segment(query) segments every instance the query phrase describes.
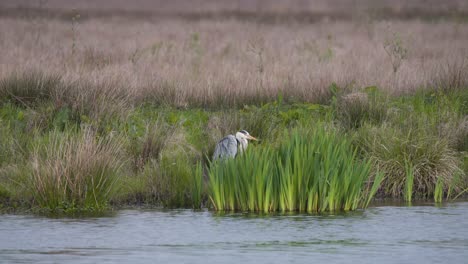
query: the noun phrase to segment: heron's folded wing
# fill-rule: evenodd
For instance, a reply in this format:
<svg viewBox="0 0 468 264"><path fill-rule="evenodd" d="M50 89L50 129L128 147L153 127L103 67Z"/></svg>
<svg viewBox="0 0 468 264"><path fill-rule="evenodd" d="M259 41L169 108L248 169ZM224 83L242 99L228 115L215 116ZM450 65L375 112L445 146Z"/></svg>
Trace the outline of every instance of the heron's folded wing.
<svg viewBox="0 0 468 264"><path fill-rule="evenodd" d="M213 156L213 160L214 159L229 157L235 157L237 152L237 142L236 138L232 135L229 135L224 138L217 143Z"/></svg>

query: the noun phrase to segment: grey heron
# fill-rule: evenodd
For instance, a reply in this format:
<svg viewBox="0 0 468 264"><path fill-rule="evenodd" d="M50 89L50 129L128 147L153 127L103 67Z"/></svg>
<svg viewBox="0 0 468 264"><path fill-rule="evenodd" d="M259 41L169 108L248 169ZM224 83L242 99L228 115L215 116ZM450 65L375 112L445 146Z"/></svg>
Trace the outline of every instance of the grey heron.
<svg viewBox="0 0 468 264"><path fill-rule="evenodd" d="M227 158L233 158L240 153L246 150L248 144L248 140L258 140L252 136L245 130L240 130L235 135L229 135L220 140L217 144L213 156L213 160Z"/></svg>

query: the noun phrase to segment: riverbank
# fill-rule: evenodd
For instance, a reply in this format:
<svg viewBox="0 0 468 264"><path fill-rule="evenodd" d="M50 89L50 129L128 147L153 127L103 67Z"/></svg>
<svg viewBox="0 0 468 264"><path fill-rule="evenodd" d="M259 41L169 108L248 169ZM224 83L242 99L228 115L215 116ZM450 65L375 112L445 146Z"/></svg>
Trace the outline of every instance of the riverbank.
<svg viewBox="0 0 468 264"><path fill-rule="evenodd" d="M468 6L462 1L331 1L288 1L287 5L278 1L159 1L138 0L138 4L108 0L97 4L92 1L6 1L0 3L0 182L0 210L23 210L42 213L93 214L127 206L160 206L170 208L207 208L215 210L320 212L364 208L374 198L444 201L467 195L468 98L467 23ZM225 164L212 164L210 160L216 143L223 137L243 128L261 140L250 145L245 156Z"/></svg>
<svg viewBox="0 0 468 264"><path fill-rule="evenodd" d="M348 141L351 149L357 151L355 160L369 162L371 169L361 187L363 191L379 172L384 176L375 196L408 200L427 199L438 201L453 199L467 188L468 152L468 89L427 89L400 96L389 95L376 87L345 89L333 84L328 87L330 96L326 103L318 104L287 101L280 96L272 102L233 108L206 109L193 107L184 109L147 103L118 108L116 102L108 102L96 109L88 105L74 105L73 94L65 94L61 97L52 96L51 91L56 91L62 81L40 73L11 76L0 81L1 100L0 115L0 205L5 210L19 208L49 212L97 212L126 205L151 205L175 208L216 208L210 199L213 195L209 177L209 160L219 139L240 129L245 129L262 141L250 145L248 150L253 153L269 147L273 152L290 139L292 131L301 131L303 138L318 129Z"/></svg>

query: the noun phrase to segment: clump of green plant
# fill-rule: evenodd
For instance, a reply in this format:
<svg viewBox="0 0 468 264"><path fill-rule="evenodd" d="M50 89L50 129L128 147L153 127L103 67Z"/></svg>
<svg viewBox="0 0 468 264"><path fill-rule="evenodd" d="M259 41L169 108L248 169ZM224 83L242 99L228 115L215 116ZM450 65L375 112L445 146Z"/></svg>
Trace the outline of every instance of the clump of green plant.
<svg viewBox="0 0 468 264"><path fill-rule="evenodd" d="M77 134L70 132L53 132L38 145L32 154L31 163L32 172L29 184L34 202L39 208L52 212L99 211L107 209L109 201L113 194L115 182L118 178L122 164L120 158L121 145L118 141L104 138L98 139L94 133L87 129Z"/></svg>
<svg viewBox="0 0 468 264"><path fill-rule="evenodd" d="M407 129L400 127L394 127L387 124L377 127L363 127L360 132L361 144L365 156L373 160L374 167L385 174L381 190L381 195L399 198L402 197L406 200L410 201L415 197L421 198L440 197L441 187L446 197L454 187L454 179L462 172L459 166L459 160L455 151L450 148L447 139L438 137L436 134L432 134L426 127L419 127L415 126Z"/></svg>
<svg viewBox="0 0 468 264"><path fill-rule="evenodd" d="M263 148L250 149L235 159L221 160L211 163L209 171L210 199L215 210L265 211L263 212L280 211L322 212L324 211L354 210L360 207L366 207L380 184L381 177L378 173L374 183L375 187L365 192L365 184L370 178L370 162L358 160L356 151L348 140L344 139L334 132L327 131L323 128L318 128L312 132L305 133L295 130L287 140L280 145L279 149Z"/></svg>

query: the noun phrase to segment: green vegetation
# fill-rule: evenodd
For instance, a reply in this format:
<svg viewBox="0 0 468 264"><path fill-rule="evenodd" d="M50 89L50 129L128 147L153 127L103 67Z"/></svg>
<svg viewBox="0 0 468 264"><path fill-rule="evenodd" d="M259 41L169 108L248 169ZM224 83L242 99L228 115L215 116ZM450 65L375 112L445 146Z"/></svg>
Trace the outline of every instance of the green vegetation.
<svg viewBox="0 0 468 264"><path fill-rule="evenodd" d="M26 166L31 166L31 173L25 176L28 181L34 203L41 208L54 212L62 209L66 211L84 210L97 211L104 209L112 196L121 165L120 145L118 141L102 137L97 139L89 129L85 129L78 134L51 131L38 146L34 146L34 150L31 156L31 160Z"/></svg>
<svg viewBox="0 0 468 264"><path fill-rule="evenodd" d="M374 193L370 192L364 192L363 188L370 179L370 162L358 159L356 150L346 138L342 138L337 132L324 130L322 125L310 132L301 132L294 130L280 146L276 149L265 146L254 149L235 159L217 161L211 164L209 174L210 198L216 210L265 211L281 211L320 212L324 211L353 210L359 207L366 207ZM383 175L378 172L372 185L371 189L375 190L380 184Z"/></svg>
<svg viewBox="0 0 468 264"><path fill-rule="evenodd" d="M193 108L177 108L148 98L141 102L135 102L118 93L118 85L112 94L100 92L98 84L66 83L60 78L37 73L22 75L15 74L0 81L0 210L30 209L36 212L100 212L121 206L132 205L195 208L207 207L217 210L282 211L319 212L365 208L373 197L411 200L430 199L439 202L463 196L468 188L468 89L427 89L398 97L387 95L376 87L350 90L331 85L327 104L314 104L282 99L280 95L276 101L226 109L221 105L209 109ZM250 146L246 153L233 160L211 163L210 158L219 138L243 128L262 140Z"/></svg>
<svg viewBox="0 0 468 264"><path fill-rule="evenodd" d="M421 92L413 96L402 97L394 99L387 112L386 121L378 125L366 125L355 132L357 140L363 151L365 156L374 160L374 167L386 174L381 191L382 196L401 197L410 202L413 197L424 198L434 197L436 201L441 201L442 192L450 196L452 187L458 192L463 185L460 181L462 175L467 173L461 169L463 157L467 150L463 145L466 135L466 128L463 124L466 117L465 107L468 101L464 100L463 96L467 91L455 90L447 94L440 91Z"/></svg>

